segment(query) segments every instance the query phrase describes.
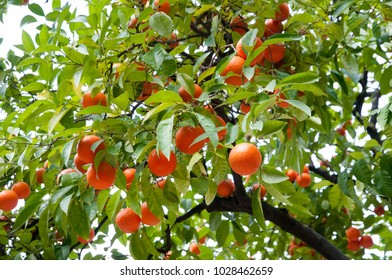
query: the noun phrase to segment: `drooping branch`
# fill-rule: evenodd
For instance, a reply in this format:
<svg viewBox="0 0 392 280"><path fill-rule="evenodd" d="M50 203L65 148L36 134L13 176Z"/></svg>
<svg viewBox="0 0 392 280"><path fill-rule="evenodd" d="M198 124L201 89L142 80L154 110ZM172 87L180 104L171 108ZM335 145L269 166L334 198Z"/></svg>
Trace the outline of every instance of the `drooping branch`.
<svg viewBox="0 0 392 280"><path fill-rule="evenodd" d="M310 163L309 166L309 170L318 175L331 182L332 183L337 184L337 180L338 176L335 174L331 174L326 170L321 169L314 166L313 163Z"/></svg>

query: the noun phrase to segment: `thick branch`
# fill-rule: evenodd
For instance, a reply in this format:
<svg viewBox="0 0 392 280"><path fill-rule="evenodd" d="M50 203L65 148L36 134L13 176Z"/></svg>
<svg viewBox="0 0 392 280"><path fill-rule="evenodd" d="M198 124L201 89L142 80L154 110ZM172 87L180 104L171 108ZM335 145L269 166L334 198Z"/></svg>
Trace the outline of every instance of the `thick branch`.
<svg viewBox="0 0 392 280"><path fill-rule="evenodd" d="M312 163L310 164L309 165L309 170L320 176L329 181L332 183L337 184L337 177L339 177L335 174L331 174L326 170L320 169L322 168L316 168Z"/></svg>

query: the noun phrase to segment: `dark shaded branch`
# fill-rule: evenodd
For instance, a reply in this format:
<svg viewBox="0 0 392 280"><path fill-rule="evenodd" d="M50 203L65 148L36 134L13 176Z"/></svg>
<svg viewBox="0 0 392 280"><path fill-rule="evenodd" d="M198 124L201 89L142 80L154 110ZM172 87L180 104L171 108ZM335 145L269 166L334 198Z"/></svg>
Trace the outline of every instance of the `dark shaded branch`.
<svg viewBox="0 0 392 280"><path fill-rule="evenodd" d="M335 174L331 174L326 170L324 170L320 168L316 168L313 164L314 163L310 163L309 166L309 170L322 177L327 180L328 180L332 183L336 184L338 176Z"/></svg>

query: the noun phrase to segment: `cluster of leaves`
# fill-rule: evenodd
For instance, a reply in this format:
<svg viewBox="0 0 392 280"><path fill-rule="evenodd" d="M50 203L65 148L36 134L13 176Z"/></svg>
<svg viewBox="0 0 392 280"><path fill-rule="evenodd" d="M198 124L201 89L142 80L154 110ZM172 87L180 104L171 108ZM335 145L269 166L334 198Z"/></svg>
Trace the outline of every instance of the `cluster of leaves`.
<svg viewBox="0 0 392 280"><path fill-rule="evenodd" d="M381 203L390 209L392 195L391 104L379 109L379 99L391 91L390 4L377 1L337 1L333 4L322 0L288 1L293 15L284 23L284 33L264 38L264 20L274 17L281 1L208 1L170 0L170 14L160 13L152 2L147 6L140 1L86 1L88 15L81 15L69 5L54 0L49 14L36 4L27 5L32 14L22 18L22 26L40 21L35 35L22 30L22 44L16 46L22 54L10 50L5 58L0 58L0 102L2 113L0 124L0 187L9 188L15 180L29 182L34 192L20 209L4 214L12 220L12 232L0 229L0 254L2 258L33 258L56 259L79 258L87 246L78 243L76 236L88 237L90 228L94 227L97 234L92 244L111 247L116 240L128 247L133 259L168 258L237 259L324 258L306 246L298 248L292 256L287 251L296 229L289 233L264 218L265 205L282 209L326 238L335 246L354 258L363 258L366 251L348 252L344 230L354 223L369 235L379 235L379 242L374 246L382 252L372 258L386 257L392 242L389 225L390 215L377 216L370 212ZM119 165L115 186L108 190L97 192L87 186L85 176L75 173L64 175L58 185L55 178L62 169L74 167L73 159L78 141L85 134L98 134L107 145L107 152ZM262 50L275 43L285 43L286 49L284 61L249 67L252 56L245 62L244 75L251 81L239 87L228 85L219 74L233 55L233 46L242 36L230 28L230 21L239 16L244 17L250 30L244 37L245 46L256 36L263 38ZM259 172L246 179L232 173L227 161L228 150L235 144L244 141L255 143L263 154L264 162ZM153 213L162 220L160 226L143 228L127 236L112 225L119 209L127 206L140 213L140 201L147 201ZM187 155L178 152L174 146L174 131L185 125L201 125L211 142L199 154ZM178 165L163 189L153 186L157 180L146 166L147 155L155 146L167 156L173 149L178 156ZM305 164L309 165L315 183L304 189L289 181L284 173L288 167L300 172ZM216 198L217 183L229 177L235 180L237 190L233 200ZM86 91L95 94L103 90L110 106L81 107L81 98ZM190 93L194 82L202 85L203 93L194 103L185 103L177 92L181 85ZM216 116L202 107L208 104L227 122L226 138L219 142ZM280 108L269 93L279 88L286 95L290 108ZM192 241L197 241L206 234L208 242L200 246L201 254L197 256L186 251ZM121 168L135 167L137 172L129 192ZM256 182L265 185L268 194L262 203L252 187ZM250 211L247 206L229 207L244 193L251 198ZM49 162L42 185L36 182L36 169L43 167L45 160ZM144 101L140 96L148 85L158 90ZM251 112L243 114L239 108L244 99L251 104ZM370 102L372 114L362 113L362 107ZM112 258L126 258L116 250L112 249ZM332 150L336 157L325 157L325 149ZM83 258L105 258L88 252ZM55 238L55 230L65 237L60 241ZM2 0L0 14L6 10L6 4ZM343 126L349 135L337 132ZM129 26L132 18L136 18L136 24Z"/></svg>

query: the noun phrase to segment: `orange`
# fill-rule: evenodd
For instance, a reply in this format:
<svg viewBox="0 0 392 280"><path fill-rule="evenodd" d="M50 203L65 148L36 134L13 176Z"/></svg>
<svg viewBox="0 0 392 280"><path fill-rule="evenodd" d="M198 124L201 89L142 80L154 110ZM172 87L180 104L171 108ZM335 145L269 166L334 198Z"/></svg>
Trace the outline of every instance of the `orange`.
<svg viewBox="0 0 392 280"><path fill-rule="evenodd" d="M139 216L130 208L124 208L120 210L116 216L116 221L115 219L116 224L121 231L125 233L132 233L138 230L139 229L141 220Z"/></svg>
<svg viewBox="0 0 392 280"><path fill-rule="evenodd" d="M76 154L74 158L74 162L76 169L80 171L82 173L86 173L87 171L88 170L83 167L88 164L90 164L82 160L78 154Z"/></svg>
<svg viewBox="0 0 392 280"><path fill-rule="evenodd" d="M373 241L371 236L365 235L361 237L360 241L360 245L365 248L369 248L373 246Z"/></svg>
<svg viewBox="0 0 392 280"><path fill-rule="evenodd" d="M296 181L299 186L303 188L309 187L312 181L312 180L311 176L307 173L302 173L302 174L297 176Z"/></svg>
<svg viewBox="0 0 392 280"><path fill-rule="evenodd" d="M199 244L204 244L206 240L207 236L208 235L200 236L200 234L198 234L199 238ZM198 228L197 231L199 233L201 229L202 228Z"/></svg>
<svg viewBox="0 0 392 280"><path fill-rule="evenodd" d="M236 47L236 51L237 55L246 60L247 56L247 52L246 54L245 50L242 45L242 38L237 42ZM263 52L262 52L255 58L250 62L250 66L254 66L258 63L260 63L263 57ZM252 51L254 51L262 45L262 41L260 38L256 37L255 39L254 46L252 49Z"/></svg>
<svg viewBox="0 0 392 280"><path fill-rule="evenodd" d="M82 104L83 108L85 108L96 105L107 106L107 99L104 93L100 92L93 97L91 93L85 93L83 96L82 100Z"/></svg>
<svg viewBox="0 0 392 280"><path fill-rule="evenodd" d="M282 3L284 4L279 5L279 11L276 11L275 14L275 20L280 22L285 20L290 16L290 12L289 7L287 3Z"/></svg>
<svg viewBox="0 0 392 280"><path fill-rule="evenodd" d="M246 114L250 112L251 108L251 107L248 103L242 102L241 101L240 107L240 111L244 114Z"/></svg>
<svg viewBox="0 0 392 280"><path fill-rule="evenodd" d="M11 189L13 191L17 194L18 198L21 199L27 198L30 194L31 190L29 185L26 183L21 181L14 184Z"/></svg>
<svg viewBox="0 0 392 280"><path fill-rule="evenodd" d="M57 177L56 182L58 184L60 184L61 176L67 174L75 172L77 173L78 172L74 169L70 168L66 169L65 169L60 172Z"/></svg>
<svg viewBox="0 0 392 280"><path fill-rule="evenodd" d="M190 252L196 255L199 255L201 252L199 248L199 245L195 242L194 242L190 245L189 250Z"/></svg>
<svg viewBox="0 0 392 280"><path fill-rule="evenodd" d="M299 246L298 244L290 244L288 250L289 253L292 257L295 253L295 250L300 247Z"/></svg>
<svg viewBox="0 0 392 280"><path fill-rule="evenodd" d="M198 126L194 127L186 126L185 127L181 127L177 132L175 138L176 147L182 152L186 154L194 154L203 148L203 147L206 142L205 140L201 140L193 144L194 140L198 137L204 133L204 129L202 127Z"/></svg>
<svg viewBox="0 0 392 280"><path fill-rule="evenodd" d="M161 180L160 180L156 182L156 186L162 189L163 189L166 183L167 179L166 178Z"/></svg>
<svg viewBox="0 0 392 280"><path fill-rule="evenodd" d="M184 102L189 103L193 102L194 100L194 98L198 98L200 97L202 93L202 89L198 84L194 84L194 94L192 98L192 95L188 92L186 91L184 87L181 86L179 89L179 93Z"/></svg>
<svg viewBox="0 0 392 280"><path fill-rule="evenodd" d="M361 235L361 231L358 229L354 227L351 227L346 230L346 236L349 241L359 241L359 239Z"/></svg>
<svg viewBox="0 0 392 280"><path fill-rule="evenodd" d="M385 212L383 205L379 205L375 207L374 212L377 216L382 216Z"/></svg>
<svg viewBox="0 0 392 280"><path fill-rule="evenodd" d="M216 117L220 123L221 125L222 126L217 126L217 128L219 128L223 127L224 128L217 132L219 140L221 140L226 137L227 132L226 123L222 117L218 116L216 116Z"/></svg>
<svg viewBox="0 0 392 280"><path fill-rule="evenodd" d="M203 108L213 114L215 114L215 111L213 106L209 104L207 106L206 104Z"/></svg>
<svg viewBox="0 0 392 280"><path fill-rule="evenodd" d="M150 210L146 202L143 202L141 206L141 221L142 223L150 226L154 226L158 224L160 221L160 219L155 216Z"/></svg>
<svg viewBox="0 0 392 280"><path fill-rule="evenodd" d="M222 180L218 185L217 190L217 194L221 197L225 197L225 198L230 196L234 193L235 189L235 185L233 181L229 179L224 179L226 180Z"/></svg>
<svg viewBox="0 0 392 280"><path fill-rule="evenodd" d="M158 156L156 149L153 149L150 153L148 159L148 166L152 174L156 175L157 176L166 176L172 173L176 168L177 164L177 160L175 155L172 150L170 154L170 159L167 159L161 151L160 151Z"/></svg>
<svg viewBox="0 0 392 280"><path fill-rule="evenodd" d="M135 175L136 171L136 169L134 168L128 168L124 170L123 173L126 179L126 188L129 189L131 185Z"/></svg>
<svg viewBox="0 0 392 280"><path fill-rule="evenodd" d="M152 94L157 92L158 90L159 92L159 85L158 85L154 83L149 82L145 82L143 85L141 94L140 95L137 99L137 100L141 100L141 101L145 100L151 96Z"/></svg>
<svg viewBox="0 0 392 280"><path fill-rule="evenodd" d="M127 29L135 29L137 25L138 19L135 15L132 15L129 22L127 27L129 28Z"/></svg>
<svg viewBox="0 0 392 280"><path fill-rule="evenodd" d="M340 127L342 128L338 128L336 131L342 136L345 136L346 134L346 128L344 127Z"/></svg>
<svg viewBox="0 0 392 280"><path fill-rule="evenodd" d="M260 199L263 199L265 197L266 193L267 192L265 187L262 185L261 184L260 195ZM254 184L253 186L253 190L256 191L259 187L260 189L260 184Z"/></svg>
<svg viewBox="0 0 392 280"><path fill-rule="evenodd" d="M4 190L0 192L0 210L6 211L10 211L16 207L18 203L18 197L17 193L12 190Z"/></svg>
<svg viewBox="0 0 392 280"><path fill-rule="evenodd" d="M248 143L240 143L235 146L229 153L229 164L233 171L242 176L251 175L257 172L262 162L262 156L258 148L254 144Z"/></svg>
<svg viewBox="0 0 392 280"><path fill-rule="evenodd" d="M286 174L291 182L294 182L296 179L298 175L298 174L295 170L291 169L288 169L286 172Z"/></svg>
<svg viewBox="0 0 392 280"><path fill-rule="evenodd" d="M267 19L265 22L265 29L264 36L267 37L268 37L275 34L280 33L283 31L283 27L282 23L273 19Z"/></svg>
<svg viewBox="0 0 392 280"><path fill-rule="evenodd" d="M87 174L87 181L89 185L98 190L108 189L110 187L114 184L116 177L116 169L110 164L108 162L102 161L99 166L98 168L98 172L96 172L95 166L92 164L87 171L86 176Z"/></svg>
<svg viewBox="0 0 392 280"><path fill-rule="evenodd" d="M358 251L360 248L360 242L358 241L348 241L347 248L350 251Z"/></svg>
<svg viewBox="0 0 392 280"><path fill-rule="evenodd" d="M155 7L157 7L157 10L161 12L163 12L167 14L171 13L170 12L170 5L169 1L165 1L155 0L154 3Z"/></svg>
<svg viewBox="0 0 392 280"><path fill-rule="evenodd" d="M309 167L306 165L304 165L302 172L305 173L309 173Z"/></svg>
<svg viewBox="0 0 392 280"><path fill-rule="evenodd" d="M42 184L43 182L43 178L45 174L46 170L46 169L42 167L42 168L37 169L36 172L36 176L37 182L38 184Z"/></svg>
<svg viewBox="0 0 392 280"><path fill-rule="evenodd" d="M86 135L79 141L77 149L77 153L81 160L87 163L93 163L95 156L96 153L101 150L105 149L105 145L102 141L98 146L93 152L92 146L94 143L102 140L101 138L95 135Z"/></svg>
<svg viewBox="0 0 392 280"><path fill-rule="evenodd" d="M231 28L233 32L236 32L243 36L244 35L245 35L248 30L248 26L244 19L239 16L238 16L234 18L230 24L230 28Z"/></svg>
<svg viewBox="0 0 392 280"><path fill-rule="evenodd" d="M231 72L235 75L226 78L225 81L228 84L236 86L240 86L244 84L245 80L242 75L243 68L245 61L246 60L239 56L234 56L229 62L220 74L221 76L225 76Z"/></svg>
<svg viewBox="0 0 392 280"><path fill-rule="evenodd" d="M275 63L279 62L284 58L285 54L285 46L282 44L276 44L272 45L269 45L265 51L263 51L263 57L270 62Z"/></svg>
<svg viewBox="0 0 392 280"><path fill-rule="evenodd" d="M94 239L95 235L94 229L90 229L89 238L88 240L85 239L77 235L77 239L80 243L84 244L88 244L89 243Z"/></svg>

